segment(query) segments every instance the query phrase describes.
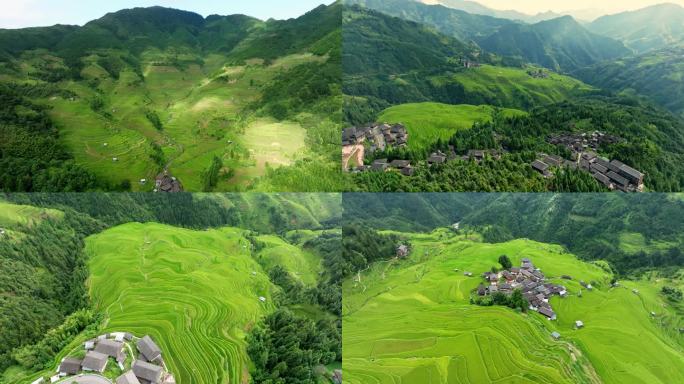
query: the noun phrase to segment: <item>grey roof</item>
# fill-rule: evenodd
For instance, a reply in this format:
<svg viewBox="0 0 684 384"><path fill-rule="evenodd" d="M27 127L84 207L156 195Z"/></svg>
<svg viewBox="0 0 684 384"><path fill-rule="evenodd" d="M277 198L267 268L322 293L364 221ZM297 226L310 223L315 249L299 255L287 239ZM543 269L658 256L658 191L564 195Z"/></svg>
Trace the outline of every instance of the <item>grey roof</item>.
<svg viewBox="0 0 684 384"><path fill-rule="evenodd" d="M635 180L641 180L644 176L644 174L629 166L623 164L620 168L620 173Z"/></svg>
<svg viewBox="0 0 684 384"><path fill-rule="evenodd" d="M65 373L71 375L78 373L81 369L82 359L73 358L71 357L66 357L62 362L59 367L59 373Z"/></svg>
<svg viewBox="0 0 684 384"><path fill-rule="evenodd" d="M160 380L162 372L162 367L138 360L136 360L131 368L138 379L146 380L152 383L158 383Z"/></svg>
<svg viewBox="0 0 684 384"><path fill-rule="evenodd" d="M590 168L592 169L590 170L603 174L607 173L608 169L608 168L600 164L592 164Z"/></svg>
<svg viewBox="0 0 684 384"><path fill-rule="evenodd" d="M551 334L554 339L556 339L560 338L561 334L555 331L553 332L551 333L553 334Z"/></svg>
<svg viewBox="0 0 684 384"><path fill-rule="evenodd" d="M531 165L533 168L539 171L543 171L541 172L548 170L549 167L550 166L539 160L535 160Z"/></svg>
<svg viewBox="0 0 684 384"><path fill-rule="evenodd" d="M99 372L102 372L105 368L108 362L108 356L102 353L94 351L89 351L83 360L82 365L83 369L91 370Z"/></svg>
<svg viewBox="0 0 684 384"><path fill-rule="evenodd" d="M120 376L116 379L116 384L140 384L140 382L133 371L131 370Z"/></svg>
<svg viewBox="0 0 684 384"><path fill-rule="evenodd" d="M541 307L540 309L539 307L539 313L546 316L550 318L554 317L555 315L554 311L549 308L545 307Z"/></svg>
<svg viewBox="0 0 684 384"><path fill-rule="evenodd" d="M95 351L106 355L110 357L117 358L119 357L123 348L123 343L114 340L108 339L100 340L95 347Z"/></svg>
<svg viewBox="0 0 684 384"><path fill-rule="evenodd" d="M614 181L618 184L624 186L626 186L630 183L627 179L612 171L607 174L607 175L610 179Z"/></svg>
<svg viewBox="0 0 684 384"><path fill-rule="evenodd" d="M161 351L155 342L151 339L148 334L138 341L137 346L140 352L145 356L148 361L153 361L161 356Z"/></svg>
<svg viewBox="0 0 684 384"><path fill-rule="evenodd" d="M408 160L393 160L390 164L391 167L396 168L404 168L410 166L410 161Z"/></svg>
<svg viewBox="0 0 684 384"><path fill-rule="evenodd" d="M610 180L605 174L599 173L598 172L593 174L593 177L605 185L608 186L611 184Z"/></svg>

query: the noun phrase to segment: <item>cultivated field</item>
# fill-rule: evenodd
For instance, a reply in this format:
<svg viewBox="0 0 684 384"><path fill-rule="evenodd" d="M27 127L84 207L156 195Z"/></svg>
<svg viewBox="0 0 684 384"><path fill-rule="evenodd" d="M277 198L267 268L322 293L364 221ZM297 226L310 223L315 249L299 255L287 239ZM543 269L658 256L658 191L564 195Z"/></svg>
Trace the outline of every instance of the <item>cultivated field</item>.
<svg viewBox="0 0 684 384"><path fill-rule="evenodd" d="M91 273L89 287L95 309L104 311L107 317L105 331L127 330L139 335L150 334L159 344L164 354L164 359L179 383L247 383L249 362L245 350L245 335L263 315L274 309L271 297L274 288L260 266L250 255L250 242L244 238L242 230L229 228L200 232L153 224L126 224L88 238L86 250L91 257L89 265ZM265 303L259 300L260 296L266 297Z"/></svg>
<svg viewBox="0 0 684 384"><path fill-rule="evenodd" d="M472 105L452 105L429 102L398 105L388 108L380 114L379 121L390 123L402 123L406 126L409 133L409 138L408 142L409 148L421 149L434 144L439 139L445 141L451 138L456 131L471 128L475 122L482 122L491 121L493 115L497 109L487 105L476 106ZM525 112L513 109L498 109L505 116L523 115Z"/></svg>
<svg viewBox="0 0 684 384"><path fill-rule="evenodd" d="M668 383L684 381L684 337L675 330L683 324L681 309L673 307L658 293L665 280L624 281L617 289L610 286L611 275L597 265L581 262L558 246L522 240L499 244L483 244L476 238L466 239L438 229L432 235L408 235L414 247L409 260L378 263L369 270L344 283L343 331L345 380L349 383L540 383ZM567 298L552 297L551 303L558 316L558 321L549 321L537 313L520 313L505 307L479 307L469 303L470 292L484 280L479 275L496 265L501 254L507 254L516 266L522 257L530 257L552 282L564 284L570 290ZM580 287L578 280L593 281L596 288L590 292ZM583 320L585 329L574 330L574 320ZM555 330L561 334L560 341L554 341L549 334ZM572 276L572 281L558 279L563 273ZM464 276L465 271L473 272L473 277Z"/></svg>
<svg viewBox="0 0 684 384"><path fill-rule="evenodd" d="M529 75L525 69L483 65L480 67L450 75L444 75L431 78L432 83L436 85L457 84L463 87L465 94L470 102L478 104L488 104L500 106L521 108L526 110L532 107L565 100L573 95L593 90L591 86L573 78L549 72L549 78L536 78Z"/></svg>
<svg viewBox="0 0 684 384"><path fill-rule="evenodd" d="M266 118L254 118L244 110L261 97L261 90L279 74L297 65L328 59L308 54L291 55L266 64L261 60L251 60L245 63L232 63L228 57L214 54L201 58L190 55L173 57L168 53L154 50L143 53L140 75L128 66L115 78L98 65L96 57L90 58L82 72L83 81L62 81L58 88L74 93L75 97L61 95L38 100L51 107L50 114L60 131L60 137L79 163L114 185L129 179L134 190L151 190L154 183L138 184L141 179L153 180L162 168L168 167L170 172L181 180L186 190L199 191L203 189L202 172L209 167L215 156L225 162L219 189L227 190L245 186L256 177L264 176L266 164L277 167L290 164L305 148L306 130L297 123ZM156 153L152 145L159 145L164 157L156 162L150 157ZM162 129L150 121L148 114L157 114ZM118 56L120 52L108 50L107 55ZM177 65L164 64L176 60Z"/></svg>

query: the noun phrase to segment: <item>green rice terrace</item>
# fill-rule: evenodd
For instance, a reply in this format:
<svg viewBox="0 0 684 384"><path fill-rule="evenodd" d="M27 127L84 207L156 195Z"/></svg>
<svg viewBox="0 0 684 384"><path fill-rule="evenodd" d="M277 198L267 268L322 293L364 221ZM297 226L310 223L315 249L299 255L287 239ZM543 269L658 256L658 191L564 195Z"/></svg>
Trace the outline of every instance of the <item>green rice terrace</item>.
<svg viewBox="0 0 684 384"><path fill-rule="evenodd" d="M298 19L266 22L244 16L213 16L206 19L192 13L158 7L127 10L109 14L82 27L62 31L55 27L30 30L8 30L0 33L0 82L8 87L0 91L12 96L8 114L20 116L44 114L53 130L34 134L55 136L56 145L65 152L57 160L71 160L99 181L100 189L120 189L138 191L161 189L154 181L165 172L177 179L186 191L219 191L272 188L273 182L266 179L269 171L307 161L320 167L339 168L330 163L337 143L331 140L339 130L340 98L331 84L336 81L336 31L340 6L319 7ZM34 35L51 34L60 41L51 46L34 40ZM307 188L298 182L298 187L280 185L279 191ZM13 190L26 187L7 185L6 189ZM14 140L22 140L23 135L9 135ZM23 39L25 43L14 45L14 41ZM17 156L28 157L27 150ZM298 174L296 170L280 173Z"/></svg>
<svg viewBox="0 0 684 384"><path fill-rule="evenodd" d="M343 286L343 345L345 383L478 383L495 382L518 383L657 383L680 382L684 380L684 344L682 308L665 299L660 291L666 285L682 286L681 282L648 275L640 280L620 281L614 287L611 283L612 275L605 264L582 262L559 246L521 239L495 244L483 243L478 234L463 236L442 228L430 234L399 233L412 245L408 257L374 264L367 270L348 279ZM568 297L552 296L549 302L558 316L553 322L535 311L522 312L503 306L480 306L470 303L483 279L482 274L498 264L498 257L506 254L515 266L528 257L546 276L548 282L566 286ZM592 290L585 288L579 281L592 282ZM583 322L583 328L575 327L578 320ZM557 339L551 336L555 331L561 336Z"/></svg>
<svg viewBox="0 0 684 384"><path fill-rule="evenodd" d="M119 226L88 238L86 242L90 273L88 285L94 311L104 314L104 320L97 333L131 332L135 335L150 335L160 346L167 369L179 383L249 382L250 360L246 352L246 335L260 320L276 308L272 295L278 289L270 281L260 262L274 265L280 261L286 262L286 270L308 282L315 281L314 271L320 263L314 256L273 236L258 236L264 248L253 258L252 244L246 237L249 232L241 229L227 228L204 231L194 231L154 223L148 224L131 223ZM58 354L58 362L82 349L83 342L93 335L81 334ZM104 374L114 378L121 374L114 363Z"/></svg>
<svg viewBox="0 0 684 384"><path fill-rule="evenodd" d="M136 334L150 334L167 354L165 360L179 382L242 382L247 375L248 363L245 352L245 334L259 318L275 308L270 299L273 287L257 262L250 257L250 242L244 238L242 230L227 228L202 233L154 224L127 224L89 238L86 251L91 255L89 288L94 307L105 312L107 320L104 331L128 330Z"/></svg>
<svg viewBox="0 0 684 384"><path fill-rule="evenodd" d="M500 113L506 117L525 115L525 112L514 109L498 108L487 105L476 106L472 105L453 105L429 102L397 105L389 108L380 113L378 121L393 123L401 123L406 126L409 135L408 148L420 149L429 147L439 140L448 141L456 131L469 129L477 122L491 121L493 114Z"/></svg>

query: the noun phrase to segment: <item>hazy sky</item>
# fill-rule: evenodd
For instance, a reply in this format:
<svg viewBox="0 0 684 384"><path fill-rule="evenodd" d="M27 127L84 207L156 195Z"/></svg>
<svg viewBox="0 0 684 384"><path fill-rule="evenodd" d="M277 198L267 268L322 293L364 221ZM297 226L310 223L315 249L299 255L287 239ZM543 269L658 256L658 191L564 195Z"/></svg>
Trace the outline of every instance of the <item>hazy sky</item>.
<svg viewBox="0 0 684 384"><path fill-rule="evenodd" d="M585 0L473 0L491 8L505 10L513 9L530 14L534 14L550 10L560 12L573 10L598 9L611 13L621 12L627 10L633 10L667 2L674 3L684 6L684 0Z"/></svg>
<svg viewBox="0 0 684 384"><path fill-rule="evenodd" d="M334 0L174 0L31 0L1 0L0 5L0 28L18 28L34 26L44 26L58 24L76 24L81 25L87 22L100 17L107 13L126 8L152 6L157 5L176 8L195 12L203 15L216 14L226 15L240 13L264 19L272 18L283 19L299 16L321 4L330 4Z"/></svg>

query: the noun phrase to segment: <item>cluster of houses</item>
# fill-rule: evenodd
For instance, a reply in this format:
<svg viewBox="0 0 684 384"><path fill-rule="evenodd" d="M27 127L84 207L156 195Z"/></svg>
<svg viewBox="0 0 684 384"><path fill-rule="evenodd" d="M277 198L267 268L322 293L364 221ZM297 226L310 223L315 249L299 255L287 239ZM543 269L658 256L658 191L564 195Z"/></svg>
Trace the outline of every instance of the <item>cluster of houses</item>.
<svg viewBox="0 0 684 384"><path fill-rule="evenodd" d="M498 292L509 295L516 289L520 289L524 298L529 302L529 309L537 312L552 320L556 320L556 315L549 303L549 298L554 295L558 295L564 298L567 294L567 289L563 286L545 282L546 278L539 268L535 268L532 262L527 258L523 258L521 267L515 267L499 272L487 272L482 275L487 281L488 285L480 284L477 290L478 296L483 296L492 295Z"/></svg>
<svg viewBox="0 0 684 384"><path fill-rule="evenodd" d="M160 349L150 336L145 336L141 338L137 338L130 333L117 332L101 335L95 339L89 340L84 343L85 354L83 358L69 357L64 358L60 364L55 375L50 378L51 383L60 382L76 375L92 375L100 379L110 363L115 363L122 371L126 369L125 364L127 357L126 350L130 351L132 362L130 369L115 379L115 384L175 384L175 378L167 371ZM130 345L135 345L137 353L136 355ZM42 378L32 384L38 384L43 382Z"/></svg>
<svg viewBox="0 0 684 384"><path fill-rule="evenodd" d="M390 148L396 148L407 147L409 135L405 126L401 124L395 124L379 123L361 127L350 127L343 130L342 138L343 146L343 169L348 171L350 161L354 159L358 168L354 170L358 171L371 170L369 169L364 169L363 164L367 155Z"/></svg>
<svg viewBox="0 0 684 384"><path fill-rule="evenodd" d="M549 78L550 76L548 72L546 70L542 69L531 69L527 71L528 75L534 78L542 79Z"/></svg>
<svg viewBox="0 0 684 384"><path fill-rule="evenodd" d="M175 193L182 192L183 190L182 184L180 182L176 177L171 176L167 170L165 170L157 176L155 182L155 187L154 192Z"/></svg>
<svg viewBox="0 0 684 384"><path fill-rule="evenodd" d="M352 127L344 129L342 138L343 146L350 145L369 144L370 153L377 150L382 151L387 148L398 147L406 147L409 135L406 127L402 124L395 124L391 125L386 123L380 123L361 127Z"/></svg>
<svg viewBox="0 0 684 384"><path fill-rule="evenodd" d="M600 157L593 151L589 151L581 154L576 162L563 159L562 157L555 155L540 154L540 157L531 163L532 168L547 178L554 176L550 170L555 167L566 167L574 169L581 169L590 173L599 182L609 189L625 192L643 192L644 188L644 174L637 170L617 160L608 161L610 160Z"/></svg>
<svg viewBox="0 0 684 384"><path fill-rule="evenodd" d="M541 154L539 158L532 163L532 167L546 177L552 176L550 171L551 167L567 167L575 169L581 169L592 174L595 179L611 190L616 190L624 192L644 192L644 174L637 170L617 160L611 160L598 156L597 151L601 145L619 142L620 138L598 131L590 133L566 133L550 137L548 140L551 144L564 146L572 152L572 161L564 159L558 156L552 156Z"/></svg>

